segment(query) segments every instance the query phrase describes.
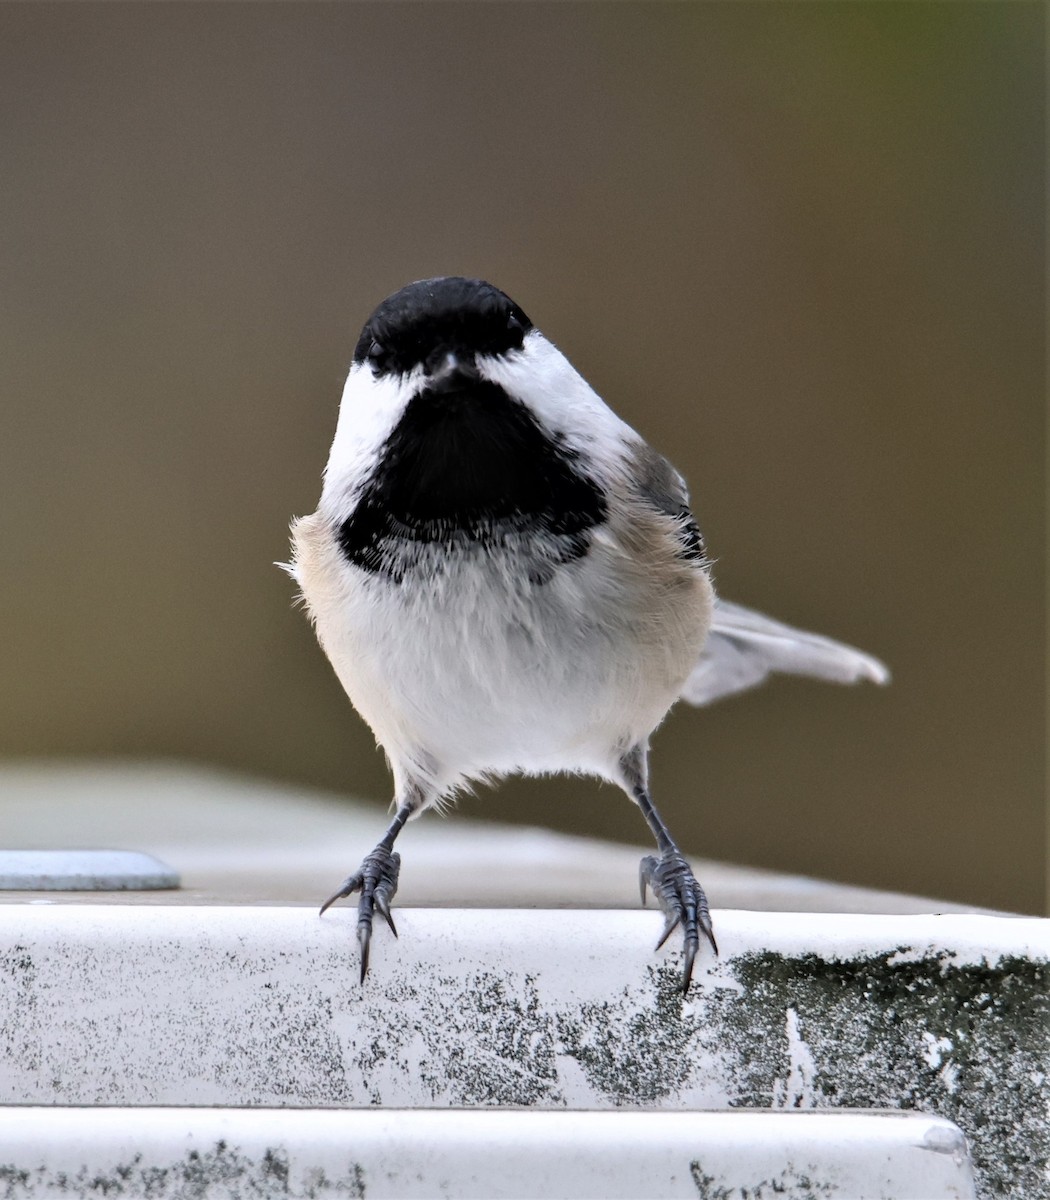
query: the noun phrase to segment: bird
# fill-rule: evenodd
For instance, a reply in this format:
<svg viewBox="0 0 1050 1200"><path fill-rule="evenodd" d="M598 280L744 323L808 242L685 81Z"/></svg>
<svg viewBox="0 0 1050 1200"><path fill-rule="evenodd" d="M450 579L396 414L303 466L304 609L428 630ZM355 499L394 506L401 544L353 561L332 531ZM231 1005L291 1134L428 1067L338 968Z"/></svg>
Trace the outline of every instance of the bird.
<svg viewBox="0 0 1050 1200"><path fill-rule="evenodd" d="M614 783L638 806L656 842L656 852L641 859L638 881L643 905L650 890L665 916L658 948L680 927L682 939L681 991L687 994L702 939L718 954L707 896L651 798L648 775L649 738L678 699L701 706L760 683L773 673L801 674L844 683L889 681L887 667L861 650L789 626L715 595L711 562L681 474L604 402L510 296L479 278L443 276L410 283L380 302L363 326L346 380L316 512L292 521L290 573L322 647L344 689L385 753L394 779L393 819L374 849L319 909L356 894L361 984L367 975L375 913L398 935L391 911L402 862L394 843L405 824L430 807L450 804L461 789L513 775L583 774Z"/></svg>

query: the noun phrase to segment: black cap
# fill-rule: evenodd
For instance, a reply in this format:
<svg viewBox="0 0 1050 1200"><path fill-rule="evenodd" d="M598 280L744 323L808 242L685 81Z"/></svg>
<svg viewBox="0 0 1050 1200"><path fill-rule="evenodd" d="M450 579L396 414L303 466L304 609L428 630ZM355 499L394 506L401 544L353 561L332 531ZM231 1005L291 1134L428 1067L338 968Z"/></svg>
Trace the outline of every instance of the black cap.
<svg viewBox="0 0 1050 1200"><path fill-rule="evenodd" d="M521 348L527 332L533 328L530 319L506 294L485 281L453 276L412 282L386 299L377 307L365 325L354 354L354 363L368 363L375 375L404 373L420 365L434 367L449 353L473 356L477 354L500 356Z"/></svg>

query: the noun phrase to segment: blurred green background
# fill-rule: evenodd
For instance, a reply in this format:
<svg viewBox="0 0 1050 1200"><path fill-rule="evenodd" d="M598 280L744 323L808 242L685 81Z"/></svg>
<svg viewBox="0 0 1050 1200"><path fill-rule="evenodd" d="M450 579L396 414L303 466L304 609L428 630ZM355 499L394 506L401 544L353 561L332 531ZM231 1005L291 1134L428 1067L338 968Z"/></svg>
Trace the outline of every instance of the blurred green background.
<svg viewBox="0 0 1050 1200"><path fill-rule="evenodd" d="M479 274L510 292L610 403L686 473L724 595L880 654L895 672L892 688L848 690L788 679L706 711L678 709L654 740L656 803L692 853L1036 913L1045 907L1044 17L1041 3L880 3L570 4L8 4L0 7L2 133L0 543L0 753L9 756L162 756L202 761L377 798L377 836L390 786L381 756L344 698L273 560L286 557L288 518L313 510L356 332L375 303L406 281L439 273ZM466 812L645 842L641 816L613 789L566 779L511 783L463 802Z"/></svg>

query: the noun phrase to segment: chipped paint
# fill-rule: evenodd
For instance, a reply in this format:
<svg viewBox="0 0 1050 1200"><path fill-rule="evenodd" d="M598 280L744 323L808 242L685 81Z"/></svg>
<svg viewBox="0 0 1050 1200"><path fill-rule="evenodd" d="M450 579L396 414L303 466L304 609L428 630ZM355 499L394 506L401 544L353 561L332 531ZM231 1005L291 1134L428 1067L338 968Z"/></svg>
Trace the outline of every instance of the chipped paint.
<svg viewBox="0 0 1050 1200"><path fill-rule="evenodd" d="M0 909L0 1103L60 1104L614 1108L885 1108L940 1113L968 1134L982 1195L1050 1200L1048 922L980 917L881 918L719 913L720 960L705 959L687 1000L680 996L678 954L651 951L660 918L642 913L409 910L399 913L400 942L377 935L372 971L363 989L357 983L352 917L323 921L295 909Z"/></svg>
<svg viewBox="0 0 1050 1200"><path fill-rule="evenodd" d="M785 1028L787 1042L788 1072L786 1079L775 1081L773 1091L773 1108L810 1108L814 1103L815 1064L811 1053L799 1030L799 1018L796 1010L789 1006L786 1011Z"/></svg>

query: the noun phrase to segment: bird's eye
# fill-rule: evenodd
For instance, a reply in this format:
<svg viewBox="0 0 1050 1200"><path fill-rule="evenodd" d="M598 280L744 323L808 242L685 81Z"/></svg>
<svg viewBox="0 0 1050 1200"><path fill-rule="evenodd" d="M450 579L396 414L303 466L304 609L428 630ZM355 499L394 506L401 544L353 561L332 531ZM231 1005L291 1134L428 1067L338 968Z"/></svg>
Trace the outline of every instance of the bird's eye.
<svg viewBox="0 0 1050 1200"><path fill-rule="evenodd" d="M373 339L367 353L367 358L374 364L380 363L384 356L385 352L383 346L377 340Z"/></svg>
<svg viewBox="0 0 1050 1200"><path fill-rule="evenodd" d="M514 332L522 332L522 325L515 315L512 313L508 315L507 326L508 330Z"/></svg>

